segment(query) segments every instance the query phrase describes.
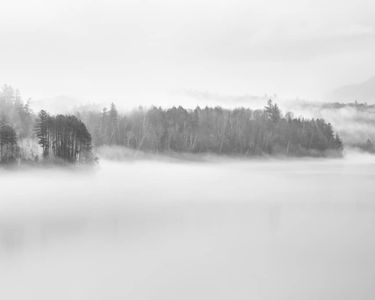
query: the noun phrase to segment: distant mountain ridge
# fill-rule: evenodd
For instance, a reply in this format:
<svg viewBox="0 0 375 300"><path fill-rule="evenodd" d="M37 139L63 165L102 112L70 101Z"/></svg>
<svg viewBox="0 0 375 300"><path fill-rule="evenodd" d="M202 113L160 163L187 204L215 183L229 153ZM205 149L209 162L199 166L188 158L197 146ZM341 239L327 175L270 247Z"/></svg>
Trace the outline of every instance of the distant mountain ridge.
<svg viewBox="0 0 375 300"><path fill-rule="evenodd" d="M338 101L359 101L364 102L362 101L373 103L375 104L375 76L366 81L358 84L354 84L343 86L333 91L330 96L331 96L333 100Z"/></svg>

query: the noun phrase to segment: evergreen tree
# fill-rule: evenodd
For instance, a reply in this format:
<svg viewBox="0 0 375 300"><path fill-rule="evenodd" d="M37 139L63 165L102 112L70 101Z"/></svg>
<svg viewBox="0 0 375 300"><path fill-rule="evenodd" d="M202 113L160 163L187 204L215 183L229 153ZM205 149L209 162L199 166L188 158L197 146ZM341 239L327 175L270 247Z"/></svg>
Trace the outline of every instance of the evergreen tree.
<svg viewBox="0 0 375 300"><path fill-rule="evenodd" d="M265 106L265 113L268 119L275 123L279 122L281 118L281 112L277 104L273 104L272 100L270 98L267 103L267 106Z"/></svg>
<svg viewBox="0 0 375 300"><path fill-rule="evenodd" d="M50 144L50 128L51 122L50 117L46 111L42 110L39 112L38 117L35 127L35 133L38 139L38 144L42 147L43 153L43 157L46 158L49 156Z"/></svg>

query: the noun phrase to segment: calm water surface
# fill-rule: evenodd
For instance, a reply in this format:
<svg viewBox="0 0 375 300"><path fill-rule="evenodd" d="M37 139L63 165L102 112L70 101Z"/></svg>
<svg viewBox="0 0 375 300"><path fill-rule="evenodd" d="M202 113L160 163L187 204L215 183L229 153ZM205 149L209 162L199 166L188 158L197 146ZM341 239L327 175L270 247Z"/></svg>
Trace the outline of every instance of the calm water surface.
<svg viewBox="0 0 375 300"><path fill-rule="evenodd" d="M342 160L256 161L163 162L151 161L119 162L103 161L95 171L74 170L0 171L0 299L76 300L111 299L217 299L375 299L375 158L370 156L352 155Z"/></svg>

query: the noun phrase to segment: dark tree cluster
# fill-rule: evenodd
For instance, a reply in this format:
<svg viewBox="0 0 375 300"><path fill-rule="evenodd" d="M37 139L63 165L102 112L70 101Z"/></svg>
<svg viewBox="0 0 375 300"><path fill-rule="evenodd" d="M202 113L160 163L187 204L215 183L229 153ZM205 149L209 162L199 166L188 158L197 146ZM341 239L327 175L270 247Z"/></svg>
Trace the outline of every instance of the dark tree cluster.
<svg viewBox="0 0 375 300"><path fill-rule="evenodd" d="M102 113L91 112L81 114L93 136L93 141L96 146L107 145L120 145L139 150L155 152L170 152L208 153L244 155L280 154L291 155L323 155L326 151L342 152L342 143L338 135L334 133L331 125L322 119L312 119L294 118L290 112L283 116L278 106L270 100L264 110L254 110L242 108L231 110L219 107L211 108L203 108L198 107L193 110L184 109L182 106L165 109L153 107L147 110L140 108L128 114L118 114L114 103L109 110L104 109Z"/></svg>
<svg viewBox="0 0 375 300"><path fill-rule="evenodd" d="M85 124L76 117L71 115L63 115L51 116L43 110L39 114L35 126L35 133L38 139L38 142L43 150L43 158L58 158L70 162L87 162L93 160L91 141L91 136L86 127Z"/></svg>
<svg viewBox="0 0 375 300"><path fill-rule="evenodd" d="M18 91L9 86L5 85L0 89L0 163L4 164L19 161L37 161L40 151L37 141L42 148L43 158L53 159L57 158L70 162L85 162L92 161L91 136L83 122L74 116L65 115L51 116L42 110L37 118L31 110L28 102L24 104Z"/></svg>

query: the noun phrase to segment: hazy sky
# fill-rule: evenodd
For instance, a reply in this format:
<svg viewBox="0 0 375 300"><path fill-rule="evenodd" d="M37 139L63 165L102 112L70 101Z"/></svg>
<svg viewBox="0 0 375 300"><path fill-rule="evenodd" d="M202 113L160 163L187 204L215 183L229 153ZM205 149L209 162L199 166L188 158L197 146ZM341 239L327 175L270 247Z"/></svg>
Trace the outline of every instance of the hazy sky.
<svg viewBox="0 0 375 300"><path fill-rule="evenodd" d="M344 84L360 82L375 75L375 0L288 0L193 0L183 1L161 0L157 1L147 0L6 0L1 2L0 33L0 84L7 83L20 89L23 96L35 99L60 95L68 95L91 101L112 100L130 105L146 102L158 104L171 92L190 90L230 95L275 93L282 97L306 97L323 99L324 93Z"/></svg>

